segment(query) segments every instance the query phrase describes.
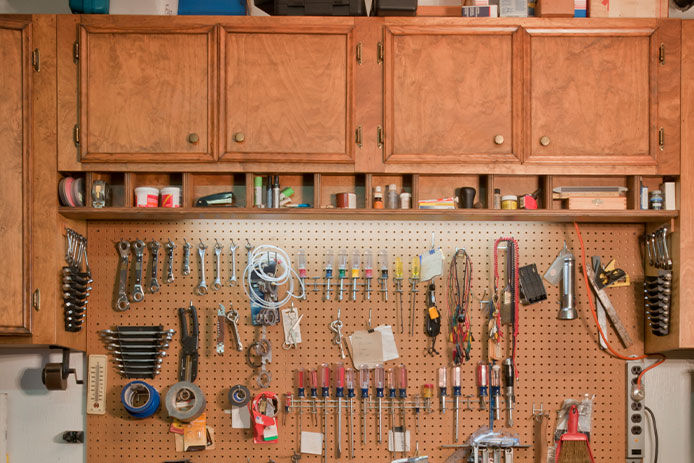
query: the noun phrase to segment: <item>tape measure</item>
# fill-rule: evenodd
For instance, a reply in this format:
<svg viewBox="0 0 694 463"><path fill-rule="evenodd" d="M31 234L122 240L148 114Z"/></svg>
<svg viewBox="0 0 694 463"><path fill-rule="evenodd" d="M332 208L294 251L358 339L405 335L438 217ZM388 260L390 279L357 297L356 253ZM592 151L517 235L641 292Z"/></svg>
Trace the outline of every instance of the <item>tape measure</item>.
<svg viewBox="0 0 694 463"><path fill-rule="evenodd" d="M86 414L97 414L101 415L106 413L106 397L107 375L107 355L88 355L88 380L87 401Z"/></svg>

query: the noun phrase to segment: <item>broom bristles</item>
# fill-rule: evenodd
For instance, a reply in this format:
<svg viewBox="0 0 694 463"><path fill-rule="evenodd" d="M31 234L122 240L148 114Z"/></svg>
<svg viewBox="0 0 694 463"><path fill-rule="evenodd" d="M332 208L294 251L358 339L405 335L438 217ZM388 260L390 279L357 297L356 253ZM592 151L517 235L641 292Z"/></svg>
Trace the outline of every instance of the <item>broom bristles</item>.
<svg viewBox="0 0 694 463"><path fill-rule="evenodd" d="M559 456L558 463L591 463L591 460L587 441L583 440L566 440L561 443L560 453Z"/></svg>

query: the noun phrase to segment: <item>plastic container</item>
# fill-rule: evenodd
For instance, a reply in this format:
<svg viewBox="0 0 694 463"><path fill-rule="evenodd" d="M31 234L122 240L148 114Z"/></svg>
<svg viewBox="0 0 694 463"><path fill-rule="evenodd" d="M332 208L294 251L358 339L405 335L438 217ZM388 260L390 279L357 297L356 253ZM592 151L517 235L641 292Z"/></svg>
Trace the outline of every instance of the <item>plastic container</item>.
<svg viewBox="0 0 694 463"><path fill-rule="evenodd" d="M389 184L386 196L386 209L399 209L399 195L397 192L397 185L393 184Z"/></svg>
<svg viewBox="0 0 694 463"><path fill-rule="evenodd" d="M659 190L655 190L650 192L650 209L657 210L662 210L663 206L664 198L662 192Z"/></svg>
<svg viewBox="0 0 694 463"><path fill-rule="evenodd" d="M176 15L178 11L178 0L109 0L110 4L109 9L109 14L149 15Z"/></svg>
<svg viewBox="0 0 694 463"><path fill-rule="evenodd" d="M410 209L411 207L411 193L407 192L401 192L400 195L400 208L403 209Z"/></svg>
<svg viewBox="0 0 694 463"><path fill-rule="evenodd" d="M233 0L178 0L178 15L246 15L246 6L245 1Z"/></svg>
<svg viewBox="0 0 694 463"><path fill-rule="evenodd" d="M166 187L161 189L161 207L170 208L177 208L181 207L180 201L181 195L181 187Z"/></svg>
<svg viewBox="0 0 694 463"><path fill-rule="evenodd" d="M69 0L69 6L73 14L109 14L109 0Z"/></svg>
<svg viewBox="0 0 694 463"><path fill-rule="evenodd" d="M506 195L501 198L501 209L517 209L518 207L518 197L514 195Z"/></svg>
<svg viewBox="0 0 694 463"><path fill-rule="evenodd" d="M148 187L139 187L135 188L136 203L136 207L158 207L159 197L159 189L152 187Z"/></svg>
<svg viewBox="0 0 694 463"><path fill-rule="evenodd" d="M364 0L258 0L255 5L270 15L285 16L366 16L366 6Z"/></svg>
<svg viewBox="0 0 694 463"><path fill-rule="evenodd" d="M500 189L494 189L493 200L493 209L501 209L501 193Z"/></svg>

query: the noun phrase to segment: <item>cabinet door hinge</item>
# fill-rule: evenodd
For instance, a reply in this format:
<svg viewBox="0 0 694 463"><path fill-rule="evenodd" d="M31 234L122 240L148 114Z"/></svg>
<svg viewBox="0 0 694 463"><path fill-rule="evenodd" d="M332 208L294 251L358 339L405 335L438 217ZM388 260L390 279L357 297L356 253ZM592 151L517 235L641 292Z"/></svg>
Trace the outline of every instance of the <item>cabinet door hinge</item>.
<svg viewBox="0 0 694 463"><path fill-rule="evenodd" d="M79 59L79 42L77 41L76 40L73 44L73 61L76 63L78 63Z"/></svg>
<svg viewBox="0 0 694 463"><path fill-rule="evenodd" d="M378 42L377 47L377 62L379 63L383 63L384 59L384 46L382 42Z"/></svg>
<svg viewBox="0 0 694 463"><path fill-rule="evenodd" d="M33 292L32 297L32 306L36 312L40 310L40 289L38 288Z"/></svg>
<svg viewBox="0 0 694 463"><path fill-rule="evenodd" d="M664 150L665 140L664 128L661 127L659 130L658 135L658 141L659 147L661 151Z"/></svg>
<svg viewBox="0 0 694 463"><path fill-rule="evenodd" d="M383 147L384 141L384 130L381 126L377 126L377 141L378 147L379 149Z"/></svg>
<svg viewBox="0 0 694 463"><path fill-rule="evenodd" d="M79 147L80 145L80 129L78 124L75 124L73 130L73 138L75 146Z"/></svg>
<svg viewBox="0 0 694 463"><path fill-rule="evenodd" d="M363 47L362 42L359 42L356 47L356 60L358 64L362 64L362 49Z"/></svg>
<svg viewBox="0 0 694 463"><path fill-rule="evenodd" d="M362 126L358 126L355 131L355 141L356 145L360 148L362 147Z"/></svg>
<svg viewBox="0 0 694 463"><path fill-rule="evenodd" d="M40 53L38 48L37 48L35 49L34 49L31 56L32 66L35 71L38 72L40 71Z"/></svg>
<svg viewBox="0 0 694 463"><path fill-rule="evenodd" d="M665 45L662 43L661 42L659 49L658 55L658 59L660 64L663 65L665 64Z"/></svg>

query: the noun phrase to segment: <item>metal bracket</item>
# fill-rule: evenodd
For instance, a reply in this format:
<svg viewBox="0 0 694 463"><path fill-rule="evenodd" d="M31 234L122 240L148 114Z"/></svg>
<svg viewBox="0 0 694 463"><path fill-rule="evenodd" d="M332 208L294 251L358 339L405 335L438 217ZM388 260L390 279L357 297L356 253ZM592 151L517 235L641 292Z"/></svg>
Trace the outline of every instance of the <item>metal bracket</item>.
<svg viewBox="0 0 694 463"><path fill-rule="evenodd" d="M37 72L41 71L40 70L40 53L38 48L34 49L31 56L32 64L33 69Z"/></svg>

